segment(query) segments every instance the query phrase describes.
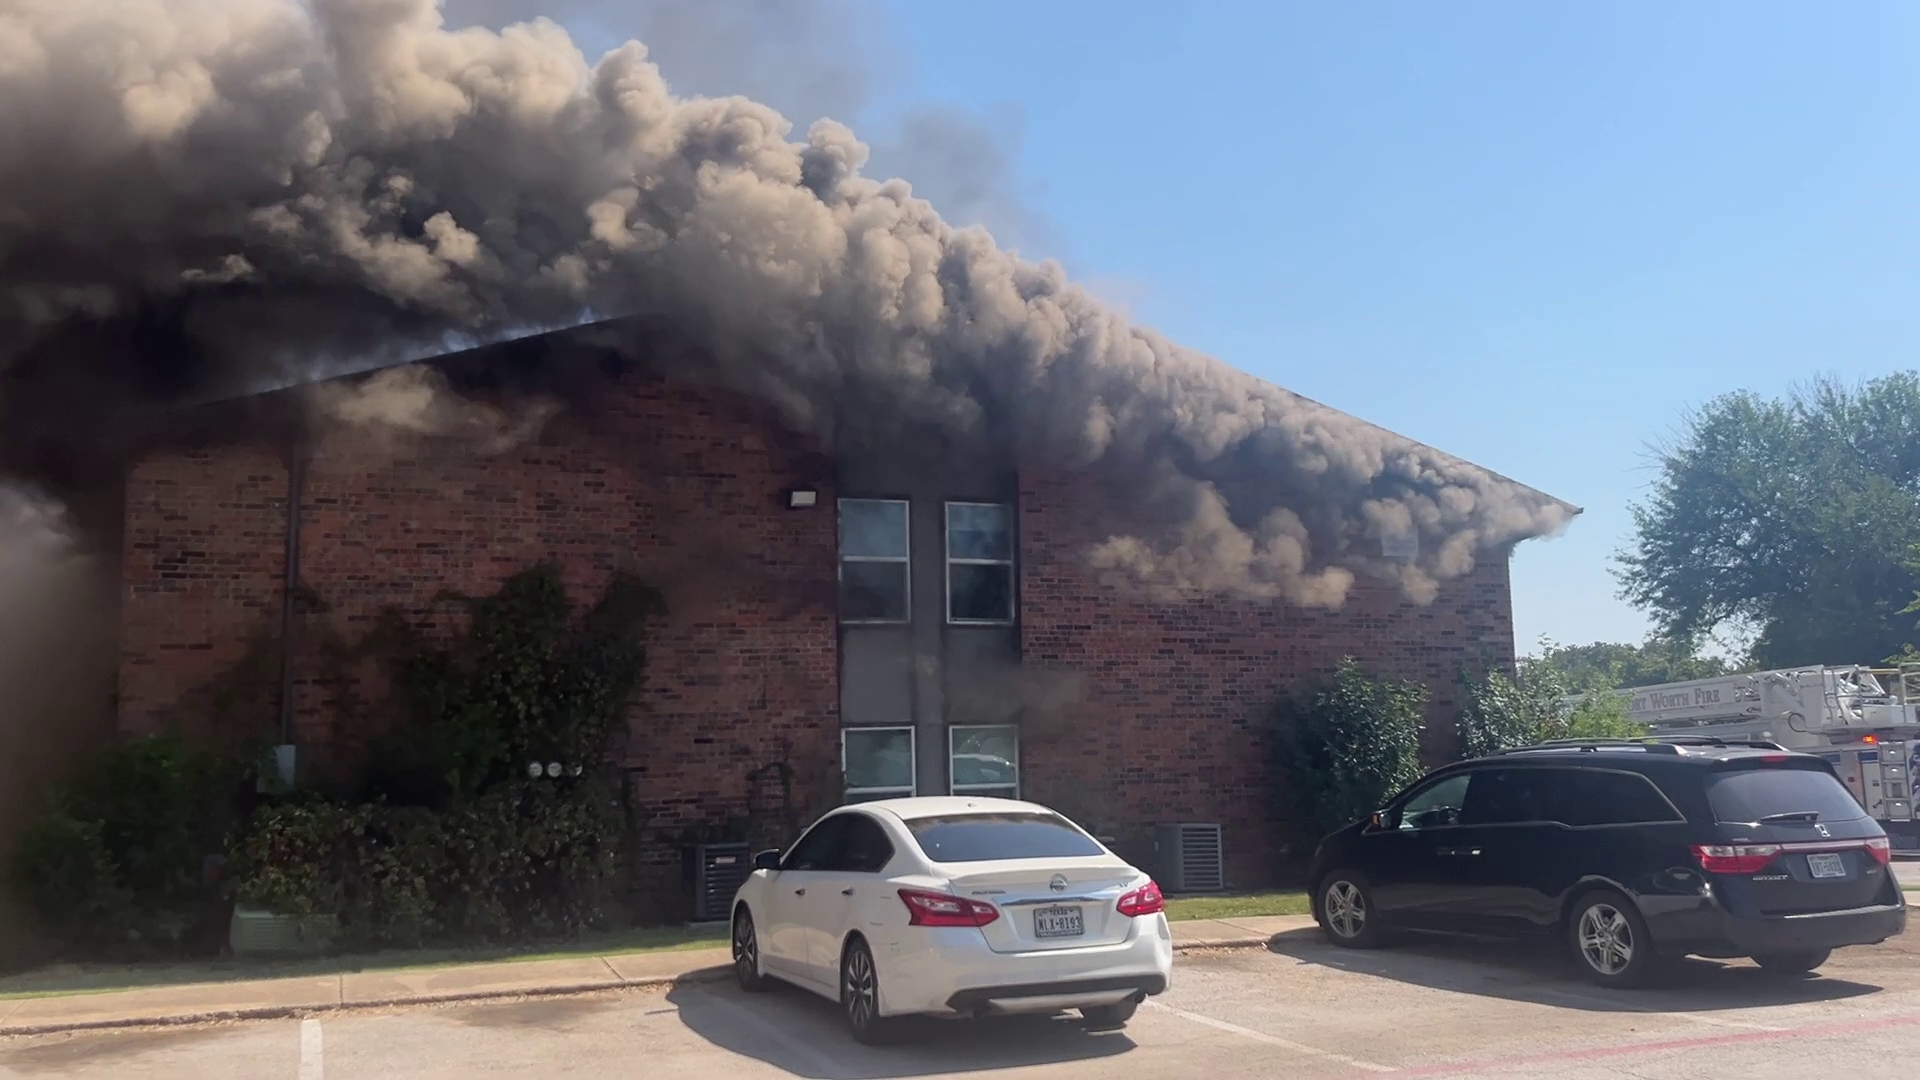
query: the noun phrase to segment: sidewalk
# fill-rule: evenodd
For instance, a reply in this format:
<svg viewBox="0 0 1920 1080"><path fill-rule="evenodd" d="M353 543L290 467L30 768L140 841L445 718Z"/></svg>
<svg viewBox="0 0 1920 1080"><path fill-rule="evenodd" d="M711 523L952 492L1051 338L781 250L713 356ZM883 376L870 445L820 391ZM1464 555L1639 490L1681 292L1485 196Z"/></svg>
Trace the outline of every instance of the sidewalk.
<svg viewBox="0 0 1920 1080"><path fill-rule="evenodd" d="M396 969L251 981L215 982L103 992L58 994L0 1000L0 1036L38 1034L87 1029L171 1025L241 1019L267 1019L326 1011L499 998L559 995L651 987L730 978L730 957L726 948L616 954L553 960L487 963L419 969ZM1274 934L1312 926L1311 917L1276 916L1172 922L1175 950L1264 947Z"/></svg>

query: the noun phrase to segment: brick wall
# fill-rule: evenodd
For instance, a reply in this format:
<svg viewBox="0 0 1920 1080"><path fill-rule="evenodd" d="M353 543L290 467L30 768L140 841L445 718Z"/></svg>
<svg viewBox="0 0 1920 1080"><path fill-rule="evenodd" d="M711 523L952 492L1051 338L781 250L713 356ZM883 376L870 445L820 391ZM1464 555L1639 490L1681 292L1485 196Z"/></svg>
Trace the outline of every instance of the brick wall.
<svg viewBox="0 0 1920 1080"><path fill-rule="evenodd" d="M671 610L649 633L646 685L634 710L627 759L640 809L651 828L670 830L722 822L748 812L749 773L774 761L792 760L801 772L796 802L816 799L805 785L837 765L834 503L815 446L784 431L766 412L734 397L628 373L609 385L588 410L570 410L550 424L539 442L490 457L450 442L379 445L360 432L336 432L314 445L302 498L300 580L307 600L296 635L297 738L319 768L337 770L356 759L384 722L370 706L384 697L376 662L343 669L326 645L358 642L388 605L448 632L452 609L433 600L444 589L483 594L528 564L557 559L577 600L587 601L623 566L662 587ZM196 712L225 684L258 685L260 672L247 670L248 641L265 638L276 664L287 478L280 459L256 448L236 447L149 455L130 472L122 659L122 730L146 730ZM678 896L678 854L658 849L650 887ZM822 490L819 507L789 510L784 492L796 486ZM243 722L277 723L277 687Z"/></svg>
<svg viewBox="0 0 1920 1080"><path fill-rule="evenodd" d="M1261 728L1279 697L1351 655L1378 672L1432 687L1424 754L1431 760L1447 759L1457 746L1458 672L1512 664L1513 642L1507 560L1485 559L1472 574L1445 586L1431 606L1412 605L1390 587L1360 586L1340 611L1309 610L1278 603L1225 600L1163 604L1099 576L1084 561L1088 547L1115 533L1136 529L1125 493L1087 480L1026 473L1020 490L1022 643L1024 663L1077 679L1076 702L1026 730L1023 742L1024 790L1117 836L1127 855L1152 858L1152 823L1221 822L1230 884L1265 885L1281 867L1283 838Z"/></svg>

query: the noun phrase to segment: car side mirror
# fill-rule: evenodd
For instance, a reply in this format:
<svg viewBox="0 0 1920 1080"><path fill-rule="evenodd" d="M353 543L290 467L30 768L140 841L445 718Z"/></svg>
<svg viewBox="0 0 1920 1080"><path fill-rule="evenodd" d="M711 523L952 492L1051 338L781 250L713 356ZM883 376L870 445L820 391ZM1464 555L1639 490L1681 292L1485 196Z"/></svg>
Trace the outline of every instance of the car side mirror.
<svg viewBox="0 0 1920 1080"><path fill-rule="evenodd" d="M753 865L755 870L777 870L780 866L782 852L778 849L770 849L759 852L754 856Z"/></svg>
<svg viewBox="0 0 1920 1080"><path fill-rule="evenodd" d="M1369 828L1376 829L1385 829L1389 814L1389 810L1384 809L1374 811L1369 819Z"/></svg>

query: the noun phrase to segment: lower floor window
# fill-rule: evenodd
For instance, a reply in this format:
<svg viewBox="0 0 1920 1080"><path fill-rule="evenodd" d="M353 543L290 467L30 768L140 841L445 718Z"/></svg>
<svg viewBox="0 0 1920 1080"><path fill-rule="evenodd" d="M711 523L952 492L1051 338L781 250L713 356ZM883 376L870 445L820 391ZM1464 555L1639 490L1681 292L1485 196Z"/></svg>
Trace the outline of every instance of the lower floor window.
<svg viewBox="0 0 1920 1080"><path fill-rule="evenodd" d="M915 762L915 733L912 727L896 727L843 728L843 772L846 803L910 796L917 793Z"/></svg>
<svg viewBox="0 0 1920 1080"><path fill-rule="evenodd" d="M954 726L949 728L950 790L955 794L973 794L1017 799L1019 792L1019 748L1018 727L1010 725Z"/></svg>

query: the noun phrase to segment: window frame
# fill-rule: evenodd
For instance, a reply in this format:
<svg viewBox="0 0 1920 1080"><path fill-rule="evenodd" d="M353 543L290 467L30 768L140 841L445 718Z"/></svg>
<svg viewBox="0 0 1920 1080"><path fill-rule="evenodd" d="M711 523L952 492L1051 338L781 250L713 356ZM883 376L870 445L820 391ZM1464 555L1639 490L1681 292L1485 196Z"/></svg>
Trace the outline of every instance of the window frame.
<svg viewBox="0 0 1920 1080"><path fill-rule="evenodd" d="M1419 828L1409 828L1404 824L1406 809L1417 800L1445 785L1460 780L1465 780L1468 787L1472 785L1472 779L1480 770L1462 770L1433 778L1409 791L1391 806L1391 828L1380 830L1384 832L1416 833L1443 828L1458 828L1459 824L1423 826ZM1463 793L1460 809L1464 809L1465 798Z"/></svg>
<svg viewBox="0 0 1920 1080"><path fill-rule="evenodd" d="M842 727L842 805L856 805L861 802L892 798L914 797L918 795L918 757L917 730L912 724L894 724L890 725L862 725ZM903 788L898 786L876 787L855 787L849 784L847 775L848 753L848 737L850 733L893 733L906 732L909 737L910 786Z"/></svg>
<svg viewBox="0 0 1920 1080"><path fill-rule="evenodd" d="M1659 802L1665 805L1671 816L1665 819L1651 820L1606 822L1579 825L1555 820L1553 823L1569 829L1580 830L1674 825L1688 823L1688 818L1662 787L1649 776L1630 769L1604 768L1597 765L1569 765L1553 764L1538 767L1547 770L1567 770L1599 775L1619 775L1631 777L1653 792Z"/></svg>
<svg viewBox="0 0 1920 1080"><path fill-rule="evenodd" d="M885 563L901 565L904 583L904 612L901 618L853 618L838 610L839 622L844 625L876 625L895 626L911 624L913 611L912 534L912 504L909 498L893 498L840 497L836 501L836 584L844 589L844 568L847 563ZM847 555L844 549L844 507L850 503L889 504L903 507L905 554L900 556ZM836 596L836 609L840 605Z"/></svg>
<svg viewBox="0 0 1920 1080"><path fill-rule="evenodd" d="M965 626L1011 626L1016 624L1019 608L1017 567L1016 504L1009 502L987 502L971 500L946 500L943 505L943 553L945 557L943 567L944 615L947 624ZM953 569L956 565L1005 566L1008 574L1008 612L1004 619L956 618L954 614L952 581ZM952 550L953 510L957 507L987 507L1004 509L1007 515L1009 554L1006 559L986 559L955 557Z"/></svg>
<svg viewBox="0 0 1920 1080"><path fill-rule="evenodd" d="M948 726L948 793L955 795L984 795L1020 799L1022 773L1020 728L1018 724L960 724ZM955 743L957 733L969 731L985 731L1005 730L1013 732L1013 759L1014 783L1010 785L1002 784L959 784L955 779ZM999 795L1011 786L1012 795Z"/></svg>
<svg viewBox="0 0 1920 1080"><path fill-rule="evenodd" d="M834 868L836 873L867 875L878 875L884 873L898 855L899 849L888 829L875 815L855 809L845 809L839 815L848 819L848 824L843 827L844 833L838 860ZM870 829L879 838L887 853L878 866L872 869L860 869L850 864L849 851L852 831L860 828Z"/></svg>

